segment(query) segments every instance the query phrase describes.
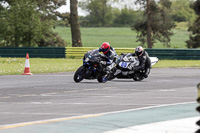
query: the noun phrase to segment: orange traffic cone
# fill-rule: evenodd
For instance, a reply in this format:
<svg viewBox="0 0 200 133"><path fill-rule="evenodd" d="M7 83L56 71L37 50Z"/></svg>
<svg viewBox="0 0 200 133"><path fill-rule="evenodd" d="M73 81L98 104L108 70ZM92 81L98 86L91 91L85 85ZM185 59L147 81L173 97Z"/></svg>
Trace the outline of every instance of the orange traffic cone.
<svg viewBox="0 0 200 133"><path fill-rule="evenodd" d="M23 74L21 75L32 75L32 73L30 71L29 56L28 52L26 55L25 69Z"/></svg>

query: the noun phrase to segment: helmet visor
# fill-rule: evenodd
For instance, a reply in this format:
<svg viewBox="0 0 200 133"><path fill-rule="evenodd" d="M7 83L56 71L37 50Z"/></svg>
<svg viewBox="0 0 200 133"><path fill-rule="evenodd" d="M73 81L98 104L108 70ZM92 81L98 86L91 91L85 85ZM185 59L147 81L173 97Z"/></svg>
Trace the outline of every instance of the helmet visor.
<svg viewBox="0 0 200 133"><path fill-rule="evenodd" d="M110 49L108 48L104 49L102 49L102 52L106 52Z"/></svg>

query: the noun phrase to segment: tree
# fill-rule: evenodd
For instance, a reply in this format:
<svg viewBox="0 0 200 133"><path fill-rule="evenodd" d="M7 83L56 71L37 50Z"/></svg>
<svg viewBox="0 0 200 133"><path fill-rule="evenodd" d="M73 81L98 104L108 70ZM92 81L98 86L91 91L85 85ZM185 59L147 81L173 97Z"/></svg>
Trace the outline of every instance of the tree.
<svg viewBox="0 0 200 133"><path fill-rule="evenodd" d="M121 10L113 8L113 15L115 16L113 22L113 24L111 25L118 26L129 26L134 23L135 23L136 19L139 19L137 18L141 16L138 15L139 13L132 9L128 9L125 5L125 8L121 9Z"/></svg>
<svg viewBox="0 0 200 133"><path fill-rule="evenodd" d="M133 25L132 29L137 31L137 41L140 41L142 46L146 46L145 45L146 42L148 46L148 48L152 48L154 44L156 41L157 40L163 43L164 46L170 47L170 43L169 45L170 40L170 36L174 35L172 34L174 33L170 30L175 27L175 25L172 21L169 15L169 10L171 6L171 2L168 0L161 0L157 2L154 0L137 0L136 3L141 5L144 11L144 18L140 20L139 20Z"/></svg>
<svg viewBox="0 0 200 133"><path fill-rule="evenodd" d="M66 3L66 0L33 0L31 1L36 1L38 9L38 10L42 12L43 19L52 19L56 20L58 15L60 15L60 13L56 10L63 5L67 4Z"/></svg>
<svg viewBox="0 0 200 133"><path fill-rule="evenodd" d="M112 22L113 17L112 16L112 8L110 3L108 3L112 0L84 0L86 1L79 2L79 6L84 10L88 11L89 13L88 17L89 15L90 22L92 26L107 26L111 24Z"/></svg>
<svg viewBox="0 0 200 133"><path fill-rule="evenodd" d="M4 46L17 47L21 46L25 47L36 46L65 46L65 43L57 34L53 33L52 26L53 28L53 19L57 18L55 17L57 13L53 10L59 7L57 6L58 2L55 1L53 4L53 0L0 0L0 11L1 9L0 18L0 37L1 41L0 42L0 46Z"/></svg>
<svg viewBox="0 0 200 133"><path fill-rule="evenodd" d="M190 6L193 1L194 0L173 0L172 3L171 10L170 14L171 14L173 20L179 22L191 22L195 20L195 14L193 9L191 8L190 7Z"/></svg>
<svg viewBox="0 0 200 133"><path fill-rule="evenodd" d="M196 48L200 47L200 0L196 0L194 3L194 4L191 5L191 7L195 12L197 14L197 18L193 24L193 25L189 27L188 31L190 31L193 33L190 35L190 39L186 41L187 45L185 45L189 48Z"/></svg>
<svg viewBox="0 0 200 133"><path fill-rule="evenodd" d="M75 47L82 47L81 36L80 29L80 25L78 19L77 3L77 0L70 0L70 12L71 10L70 17L71 30L72 36L72 46Z"/></svg>
<svg viewBox="0 0 200 133"><path fill-rule="evenodd" d="M36 4L31 2L32 1L17 0L19 1L14 0L8 10L4 10L4 13L1 13L5 16L1 18L1 37L4 42L2 45L7 46L12 46L19 47L20 45L25 46L31 46L32 42L33 44L35 39L36 40L42 36L42 32L39 28L39 26L42 26L40 22L40 13L39 13L35 10L36 6Z"/></svg>
<svg viewBox="0 0 200 133"><path fill-rule="evenodd" d="M152 44L153 46L152 41L152 25L151 27L152 23L152 16L151 3L153 5L151 2L151 0L147 0L147 40L148 48L152 48Z"/></svg>

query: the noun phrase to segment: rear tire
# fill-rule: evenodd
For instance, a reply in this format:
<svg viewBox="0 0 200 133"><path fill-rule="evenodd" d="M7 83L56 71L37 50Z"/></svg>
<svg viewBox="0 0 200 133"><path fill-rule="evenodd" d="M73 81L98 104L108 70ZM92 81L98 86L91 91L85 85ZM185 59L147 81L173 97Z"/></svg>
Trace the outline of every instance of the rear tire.
<svg viewBox="0 0 200 133"><path fill-rule="evenodd" d="M85 73L85 68L86 67L82 66L78 68L74 75L74 81L78 83L82 81L84 79Z"/></svg>
<svg viewBox="0 0 200 133"><path fill-rule="evenodd" d="M141 73L138 73L134 75L133 80L136 81L142 81L144 78Z"/></svg>

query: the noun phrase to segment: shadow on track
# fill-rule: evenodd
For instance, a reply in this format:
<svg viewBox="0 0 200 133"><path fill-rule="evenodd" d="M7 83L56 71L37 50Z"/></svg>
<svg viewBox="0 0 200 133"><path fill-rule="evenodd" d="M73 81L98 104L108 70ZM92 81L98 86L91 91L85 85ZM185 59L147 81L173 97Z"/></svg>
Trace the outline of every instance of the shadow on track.
<svg viewBox="0 0 200 133"><path fill-rule="evenodd" d="M135 81L131 79L116 79L118 80L113 80L110 82L146 82L144 81Z"/></svg>

